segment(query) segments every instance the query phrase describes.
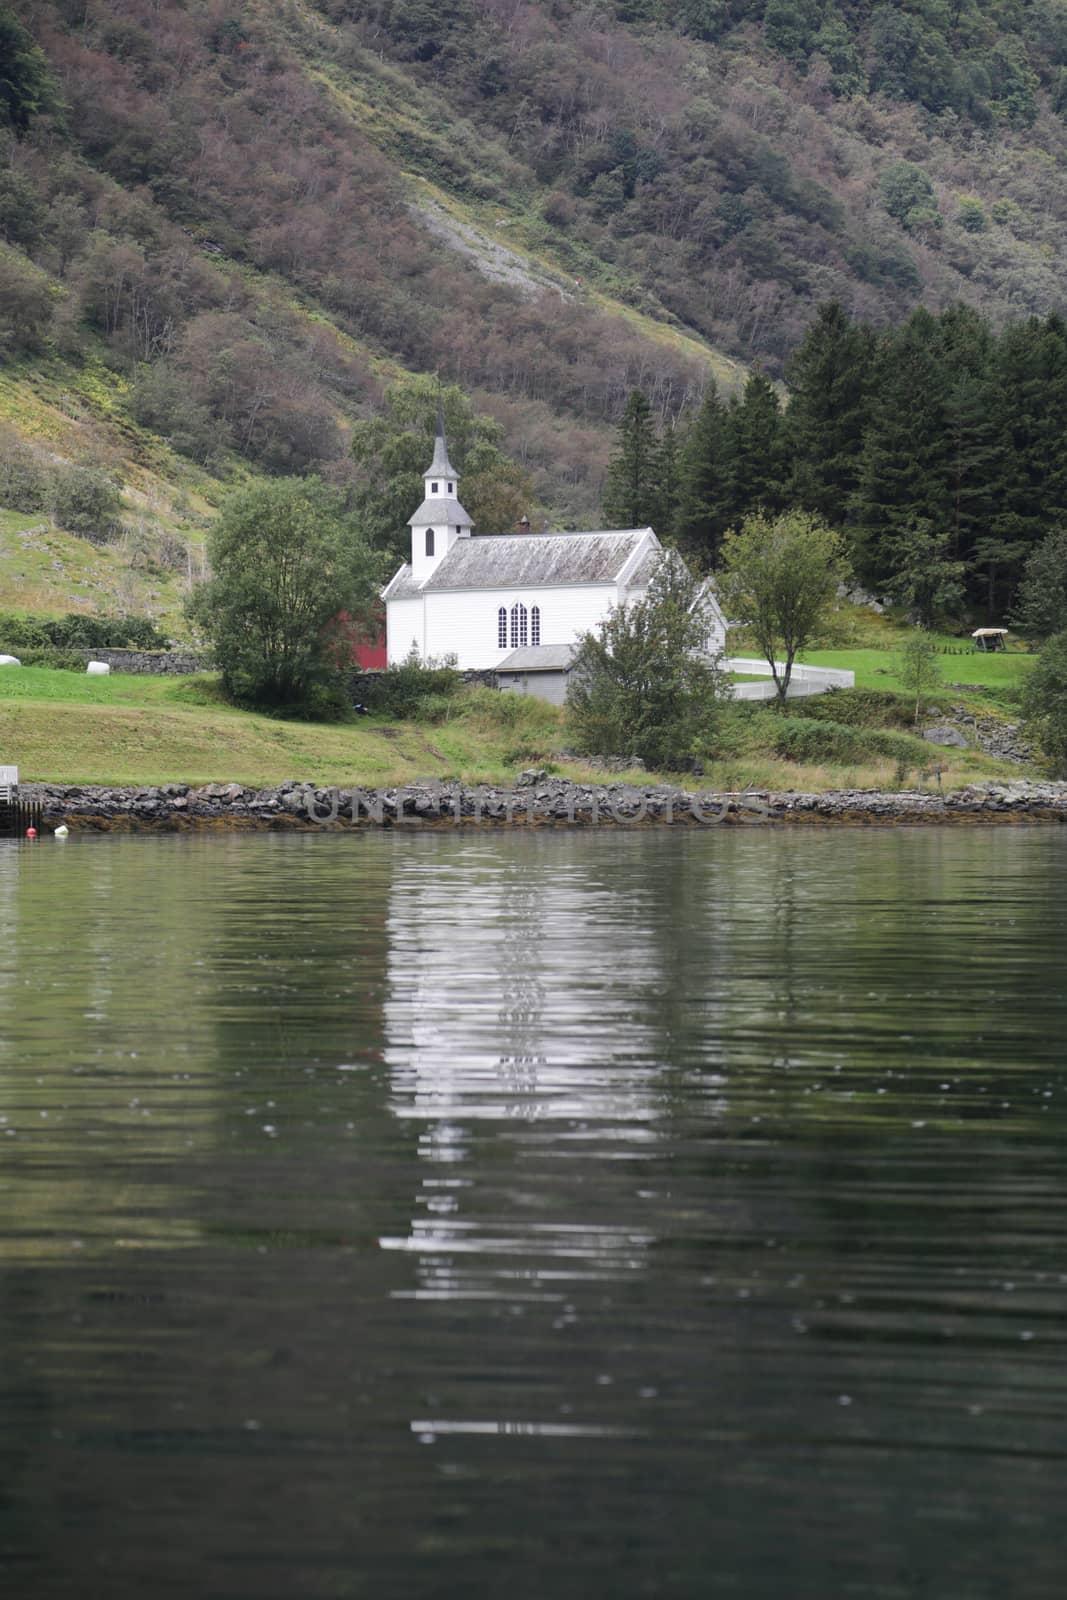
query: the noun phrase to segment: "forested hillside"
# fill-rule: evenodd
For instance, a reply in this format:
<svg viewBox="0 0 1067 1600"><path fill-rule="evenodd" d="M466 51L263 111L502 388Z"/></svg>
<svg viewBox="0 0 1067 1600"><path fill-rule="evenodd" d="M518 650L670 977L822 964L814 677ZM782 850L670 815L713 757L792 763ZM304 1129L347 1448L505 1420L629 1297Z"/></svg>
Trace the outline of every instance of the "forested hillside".
<svg viewBox="0 0 1067 1600"><path fill-rule="evenodd" d="M938 310L964 299L997 323L1061 306L1067 272L1067 12L1056 0L924 0L903 5L721 0L280 0L17 0L0 3L0 424L9 509L57 508L72 471L99 470L124 497L103 520L146 569L183 580L220 493L247 472L319 472L340 483L359 479L351 437L408 374L435 372L465 390L528 477L530 498L563 524L596 516L614 426L636 387L660 417L696 415L711 372L728 393L754 360L777 381L819 305L831 299L874 328L900 323L917 302ZM82 497L65 526L104 536L91 504ZM24 490L35 472L68 474L62 485Z"/></svg>
<svg viewBox="0 0 1067 1600"><path fill-rule="evenodd" d="M896 328L879 330L851 320L838 304L822 306L787 365L788 405L762 373L753 370L741 393L724 398L712 382L692 425L657 424L646 398L635 391L622 419L605 486L604 510L609 525L632 526L650 522L705 570L719 568L724 538L751 514L811 513L842 534L852 571L863 581L931 626L938 617L960 620L969 610L994 622L1009 616L1035 550L1051 535L1050 550L1063 550L1056 531L1067 527L1067 324L1058 314L1009 323L997 332L979 313L958 304L937 316L920 307Z"/></svg>

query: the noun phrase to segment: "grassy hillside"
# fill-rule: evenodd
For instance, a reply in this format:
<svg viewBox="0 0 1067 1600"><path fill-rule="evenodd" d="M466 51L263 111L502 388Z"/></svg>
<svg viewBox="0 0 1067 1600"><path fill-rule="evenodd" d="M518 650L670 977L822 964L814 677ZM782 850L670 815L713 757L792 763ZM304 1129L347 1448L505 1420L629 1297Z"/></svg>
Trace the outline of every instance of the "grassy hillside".
<svg viewBox="0 0 1067 1600"><path fill-rule="evenodd" d="M329 726L273 719L233 709L221 702L213 678L176 679L118 675L102 678L40 668L0 669L0 748L25 781L149 785L175 781L196 784L224 780L265 787L294 777L326 784L384 786L434 778L507 784L531 762L579 779L604 776L566 755L568 736L565 713L543 702L489 691L464 691L446 718L428 724L367 718ZM764 707L738 705L725 710L718 739L705 765L708 787L824 790L828 788L900 786L902 771L914 781L937 760L948 788L986 777L1018 776L1020 771L970 751L935 751L906 732L811 724L800 704L785 718ZM791 759L793 748L802 749L805 759Z"/></svg>

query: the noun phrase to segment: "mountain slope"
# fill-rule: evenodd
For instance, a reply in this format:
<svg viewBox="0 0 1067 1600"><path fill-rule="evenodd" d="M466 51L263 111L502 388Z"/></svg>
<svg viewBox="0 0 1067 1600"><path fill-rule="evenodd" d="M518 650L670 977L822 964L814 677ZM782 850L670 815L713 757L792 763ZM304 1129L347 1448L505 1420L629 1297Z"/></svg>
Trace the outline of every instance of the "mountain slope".
<svg viewBox="0 0 1067 1600"><path fill-rule="evenodd" d="M722 0L440 0L184 0L33 0L7 7L40 48L65 111L57 116L44 94L0 136L0 341L3 419L46 458L102 463L125 487L112 538L161 579L133 583L140 599L173 613L218 498L250 471L315 471L350 479L349 430L405 372L440 371L496 419L550 516L566 524L595 517L614 422L635 385L666 415L691 409L710 374L733 388L751 359L778 375L817 303L832 296L877 324L897 320L919 299L937 307L965 297L997 319L1051 309L1065 299L1067 129L1060 114L1067 41L1061 6L972 0L895 6L775 0L749 6ZM49 558L60 604L63 561Z"/></svg>

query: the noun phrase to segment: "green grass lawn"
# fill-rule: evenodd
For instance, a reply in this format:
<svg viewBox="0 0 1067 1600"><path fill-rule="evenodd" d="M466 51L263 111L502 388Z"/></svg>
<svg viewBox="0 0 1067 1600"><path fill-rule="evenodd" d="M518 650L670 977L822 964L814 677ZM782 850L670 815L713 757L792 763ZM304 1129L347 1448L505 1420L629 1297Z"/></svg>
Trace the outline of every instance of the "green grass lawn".
<svg viewBox="0 0 1067 1600"><path fill-rule="evenodd" d="M500 705L504 718L489 716L477 695L457 707L457 715L442 724L392 723L375 717L334 724L277 719L231 707L219 701L216 680L207 676L175 678L115 674L105 677L41 668L0 668L0 763L18 765L21 781L151 785L173 781L194 784L223 780L264 787L292 778L309 778L325 784L385 786L419 779L456 777L471 781L506 782L539 751L551 751L559 740L561 712L538 701Z"/></svg>
<svg viewBox="0 0 1067 1600"><path fill-rule="evenodd" d="M1037 659L1035 655L1011 652L988 654L966 650L960 654L940 654L939 659L947 692L953 684L980 686L996 698L1021 687ZM900 655L891 649L806 650L800 658L802 664L853 670L857 688L875 688L904 692L904 686L899 676ZM938 640L942 647L949 646L954 651L961 649L959 640Z"/></svg>
<svg viewBox="0 0 1067 1600"><path fill-rule="evenodd" d="M508 784L522 768L534 765L580 780L604 781L604 773L561 754L568 744L566 713L541 701L482 689L460 692L445 720L431 723L368 718L333 724L278 719L236 709L221 700L216 679L208 675L175 678L113 674L105 677L41 668L0 668L0 763L18 765L22 781L143 785L232 781L263 788L293 778L333 785L385 786L435 778ZM893 754L874 736L852 738L848 761L840 757L841 731L810 736L805 760L786 759L779 753L781 722L774 710L761 704L723 708L719 737L705 759L705 786L724 789L763 788L820 791L837 787L886 788L902 781ZM921 773L939 764L946 789L983 778L1019 777L1021 770L988 759L979 751L941 751L907 737L894 747L907 755L909 782L926 782ZM609 781L648 781L648 774L612 773ZM793 708L803 718L803 703Z"/></svg>

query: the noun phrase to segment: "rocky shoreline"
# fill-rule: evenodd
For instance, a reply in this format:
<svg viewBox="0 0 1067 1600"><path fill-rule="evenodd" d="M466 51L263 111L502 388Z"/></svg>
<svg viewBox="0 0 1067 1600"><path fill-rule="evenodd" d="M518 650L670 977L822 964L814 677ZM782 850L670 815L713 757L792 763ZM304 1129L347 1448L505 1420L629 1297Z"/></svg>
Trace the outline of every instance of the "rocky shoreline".
<svg viewBox="0 0 1067 1600"><path fill-rule="evenodd" d="M21 785L21 798L40 805L44 833L64 824L72 831L303 830L363 831L372 828L420 828L470 826L757 826L794 824L915 825L1067 822L1067 783L1031 782L974 785L956 792L841 790L820 794L762 791L727 793L651 784L639 787L615 782L587 785L529 770L509 788L429 781L382 789L330 788L294 780L264 790L219 782L200 787L178 784L144 787Z"/></svg>

